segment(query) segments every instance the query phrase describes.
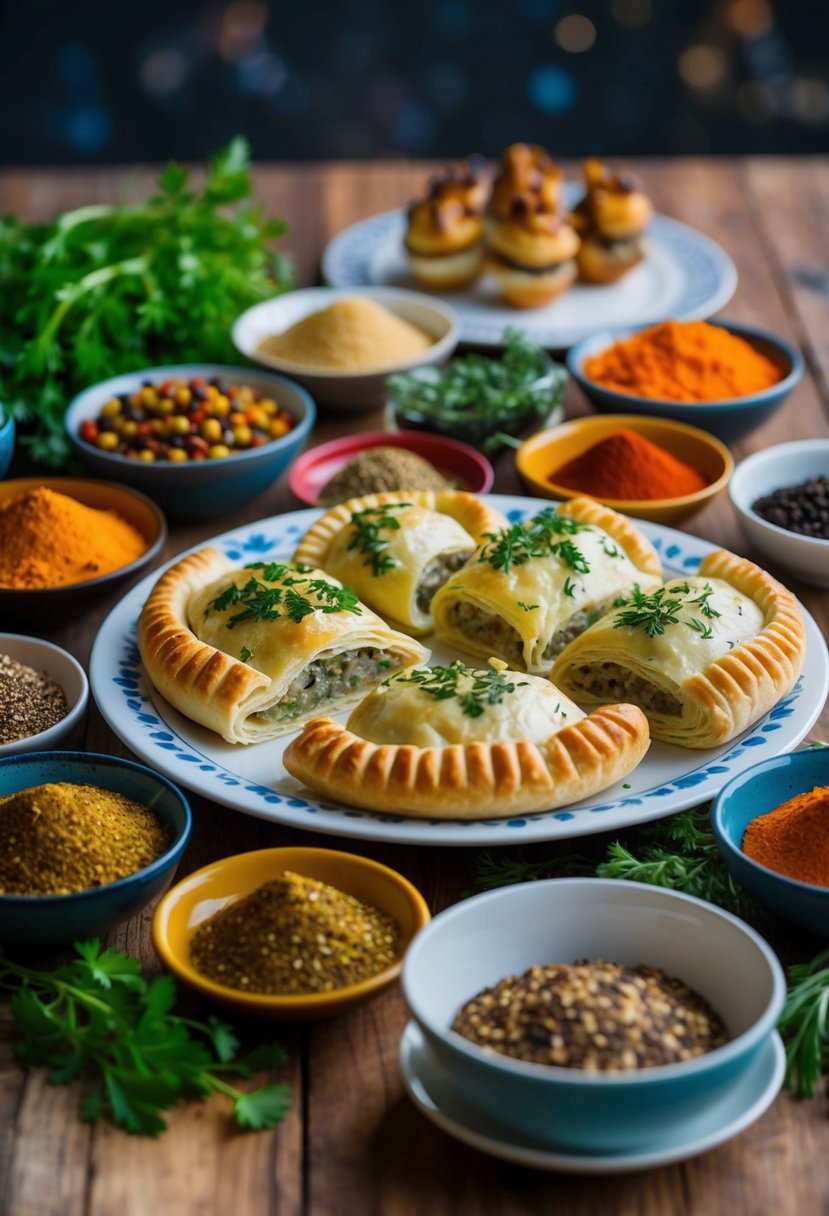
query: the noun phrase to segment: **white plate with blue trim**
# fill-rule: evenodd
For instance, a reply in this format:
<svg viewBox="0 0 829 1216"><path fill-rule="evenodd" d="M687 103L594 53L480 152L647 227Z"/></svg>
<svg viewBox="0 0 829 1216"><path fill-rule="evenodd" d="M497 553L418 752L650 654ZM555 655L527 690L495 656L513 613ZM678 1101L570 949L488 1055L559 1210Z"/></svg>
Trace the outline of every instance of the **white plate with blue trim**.
<svg viewBox="0 0 829 1216"><path fill-rule="evenodd" d="M550 348L567 348L600 329L633 328L666 320L698 320L708 318L728 303L737 286L737 271L729 255L710 238L683 223L657 214L647 229L647 257L614 285L576 284L554 302L538 309L514 310L501 304L496 283L484 276L471 287L445 297L459 315L460 341L481 346L501 347L505 328L518 325L537 344ZM391 287L424 290L410 274L402 243L406 227L406 210L398 209L357 222L340 232L328 244L322 256L322 277L334 288ZM581 190L573 184L568 189L568 207L578 201Z"/></svg>
<svg viewBox="0 0 829 1216"><path fill-rule="evenodd" d="M694 751L654 742L640 765L625 781L569 808L518 817L469 821L417 819L359 810L322 800L285 772L280 756L292 735L248 747L232 745L178 713L154 689L141 669L135 638L138 615L160 571L156 570L134 586L104 621L90 659L90 685L102 715L122 741L144 761L188 789L239 811L296 828L349 837L421 845L499 845L551 840L625 828L669 815L712 798L729 779L759 761L795 749L819 716L829 689L829 654L817 624L806 612L807 656L803 674L794 690L748 731L722 748ZM248 524L207 541L236 563L289 558L303 532L320 513L312 508ZM716 547L687 534L641 520L635 522L657 547L666 569L681 574L695 571L704 555ZM492 502L514 522L535 515L544 505L539 499L493 495ZM435 646L432 659L441 663L456 657Z"/></svg>
<svg viewBox="0 0 829 1216"><path fill-rule="evenodd" d="M410 1021L401 1038L399 1058L406 1091L420 1111L445 1133L485 1153L519 1165L556 1172L600 1175L629 1173L673 1164L705 1153L740 1134L768 1109L780 1090L785 1074L785 1050L778 1032L774 1032L747 1069L735 1081L726 1096L692 1119L678 1116L650 1149L629 1153L595 1155L566 1152L515 1133L461 1098L450 1074L430 1051L418 1026Z"/></svg>

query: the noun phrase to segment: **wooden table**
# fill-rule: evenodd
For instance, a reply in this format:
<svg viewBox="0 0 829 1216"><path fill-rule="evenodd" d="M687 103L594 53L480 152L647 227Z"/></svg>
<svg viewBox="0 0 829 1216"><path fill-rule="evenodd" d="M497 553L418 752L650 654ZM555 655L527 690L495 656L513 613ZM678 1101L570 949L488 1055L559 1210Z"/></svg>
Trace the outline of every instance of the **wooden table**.
<svg viewBox="0 0 829 1216"><path fill-rule="evenodd" d="M625 1214L795 1213L806 1216L829 1210L829 1127L823 1100L797 1104L784 1094L761 1120L736 1140L688 1164L610 1180L553 1176L501 1164L442 1135L405 1098L397 1066L397 1044L407 1016L397 989L347 1016L316 1025L276 1028L291 1057L279 1076L294 1087L292 1112L274 1132L244 1135L234 1131L222 1098L172 1111L169 1131L158 1141L130 1137L107 1126L88 1127L77 1118L78 1089L48 1086L42 1072L23 1073L16 1065L9 1035L0 1044L0 1210L8 1216L209 1216L491 1216ZM829 160L735 159L644 162L637 166L658 209L709 233L733 255L741 279L727 316L767 327L798 343L806 357L807 373L785 409L738 449L737 456L786 440L829 435ZM406 202L420 188L431 166L390 163L261 166L256 173L258 190L271 212L288 218L291 230L283 245L298 258L300 284L315 282L325 240L350 222ZM260 847L310 842L361 851L399 869L422 889L435 912L457 899L469 881L474 850L430 850L337 841L267 824L193 797L195 826L179 876L223 855ZM76 171L11 171L0 175L0 209L43 220L68 207L119 197L127 171L104 169ZM243 510L220 521L171 529L166 558L220 530L295 507L286 486L278 484ZM117 598L115 594L87 617L55 627L46 634L86 663L97 629ZM745 546L727 497L723 496L690 524L698 535L740 551ZM111 934L111 942L157 968L150 940L151 909ZM128 754L92 709L85 744L92 751ZM775 940L785 958L810 958L818 945L782 928ZM321 421L315 441L380 422L378 417ZM795 587L825 630L829 615L825 593ZM519 490L509 454L499 462L497 489ZM825 714L812 737L829 739L829 717ZM584 408L571 387L568 411Z"/></svg>

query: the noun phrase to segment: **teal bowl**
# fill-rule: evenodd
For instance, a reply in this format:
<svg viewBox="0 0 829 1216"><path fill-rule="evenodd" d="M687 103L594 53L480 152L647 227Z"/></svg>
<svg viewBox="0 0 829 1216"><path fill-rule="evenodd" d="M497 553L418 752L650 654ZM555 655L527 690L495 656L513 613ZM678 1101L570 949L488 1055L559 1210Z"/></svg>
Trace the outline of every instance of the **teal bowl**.
<svg viewBox="0 0 829 1216"><path fill-rule="evenodd" d="M11 464L15 446L15 439L16 431L14 419L11 415L6 415L0 406L0 479L5 477Z"/></svg>
<svg viewBox="0 0 829 1216"><path fill-rule="evenodd" d="M721 856L732 877L762 906L782 918L820 936L829 937L829 889L793 880L767 868L742 853L742 840L748 824L756 818L772 811L782 803L817 786L829 786L829 748L808 748L760 762L733 779L720 791L712 807L711 822Z"/></svg>
<svg viewBox="0 0 829 1216"><path fill-rule="evenodd" d="M664 888L617 880L557 879L513 885L466 900L435 917L417 936L406 954L402 979L404 995L412 1015L461 1096L514 1133L528 1135L563 1150L590 1153L639 1152L653 1147L669 1124L704 1115L724 1097L768 1043L783 1005L786 987L783 972L772 950L754 930L732 915L702 901ZM507 976L522 974L530 965L590 959L656 967L680 979L705 998L724 1021L730 1037L725 1045L697 1058L675 1064L615 1074L527 1063L478 1047L450 1029L455 1014L468 999Z"/></svg>
<svg viewBox="0 0 829 1216"><path fill-rule="evenodd" d="M83 752L43 751L0 759L0 798L44 783L65 782L94 785L123 794L150 807L171 830L174 837L168 849L151 865L118 881L78 893L58 896L30 896L0 895L0 941L6 945L48 947L102 935L114 925L133 916L168 888L188 841L192 822L189 804L177 786L147 767L129 760Z"/></svg>
<svg viewBox="0 0 829 1216"><path fill-rule="evenodd" d="M195 520L227 515L268 489L295 459L310 434L317 413L312 397L300 385L280 375L258 369L209 364L188 364L148 368L108 379L82 392L72 400L65 415L65 429L70 443L86 465L98 475L143 492L170 516L178 520ZM247 384L274 398L296 423L286 435L256 448L244 450L222 459L175 463L161 461L146 463L97 448L80 437L80 426L85 420L97 418L102 404L112 397L135 392L147 382L159 383L172 378L188 379L200 375L209 379L217 375L228 381Z"/></svg>
<svg viewBox="0 0 829 1216"><path fill-rule="evenodd" d="M754 327L725 321L710 321L748 342L773 362L780 370L781 380L759 393L715 402L687 403L655 400L609 389L587 378L583 370L586 359L600 353L617 341L630 337L636 330L606 331L594 334L570 348L566 361L569 371L591 403L601 412L631 414L672 419L702 428L728 443L742 439L767 421L784 403L803 375L803 359L796 348L776 335Z"/></svg>

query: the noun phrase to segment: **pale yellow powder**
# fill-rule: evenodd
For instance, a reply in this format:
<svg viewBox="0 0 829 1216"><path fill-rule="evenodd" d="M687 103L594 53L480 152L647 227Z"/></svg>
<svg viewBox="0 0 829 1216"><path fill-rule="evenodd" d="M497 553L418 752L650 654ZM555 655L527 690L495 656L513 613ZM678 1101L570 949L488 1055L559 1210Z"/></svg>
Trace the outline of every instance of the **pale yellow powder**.
<svg viewBox="0 0 829 1216"><path fill-rule="evenodd" d="M298 364L330 369L353 370L379 369L416 356L433 345L433 337L365 297L341 298L325 309L307 316L282 333L264 338L258 346L258 352Z"/></svg>

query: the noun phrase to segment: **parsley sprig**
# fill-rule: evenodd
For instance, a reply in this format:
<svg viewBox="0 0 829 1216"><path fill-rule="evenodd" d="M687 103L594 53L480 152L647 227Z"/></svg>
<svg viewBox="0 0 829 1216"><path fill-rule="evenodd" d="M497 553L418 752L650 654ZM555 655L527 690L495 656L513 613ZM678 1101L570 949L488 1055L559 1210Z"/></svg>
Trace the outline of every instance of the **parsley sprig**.
<svg viewBox="0 0 829 1216"><path fill-rule="evenodd" d="M488 706L499 704L505 696L526 685L526 680L517 684L507 678L503 672L491 667L485 670L469 668L458 659L449 666L436 666L426 669L419 669L394 677L386 683L398 682L418 685L423 692L436 700L459 699L463 714L472 718L480 717Z"/></svg>
<svg viewBox="0 0 829 1216"><path fill-rule="evenodd" d="M226 620L226 627L231 629L245 620L271 621L286 617L297 623L316 611L324 613L350 612L361 616L361 609L357 595L347 588L338 586L322 578L303 573L301 568L276 562L248 564L244 569L261 570L261 580L252 575L241 588L233 582L209 604L209 608L222 612L237 606L241 609Z"/></svg>
<svg viewBox="0 0 829 1216"><path fill-rule="evenodd" d="M588 526L566 516L561 516L553 508L547 508L528 522L514 524L497 532L483 534L486 538L479 555L479 562L488 562L494 569L506 572L514 567L523 565L536 558L552 556L560 557L563 562L576 572L589 573L590 565L571 537L582 531L588 530Z"/></svg>
<svg viewBox="0 0 829 1216"><path fill-rule="evenodd" d="M23 1065L47 1067L53 1084L66 1084L82 1077L88 1085L79 1112L88 1123L106 1117L129 1133L158 1136L167 1126L162 1113L186 1098L205 1098L217 1090L231 1098L237 1125L254 1131L272 1127L284 1117L290 1107L290 1088L272 1083L250 1092L241 1091L224 1080L224 1074L247 1077L285 1061L285 1050L275 1043L238 1058L239 1042L230 1027L212 1016L203 1024L172 1012L177 992L171 976L146 978L137 960L93 940L76 943L74 960L54 970L36 970L0 957L0 986L12 990L11 1012L20 1037L17 1050Z"/></svg>
<svg viewBox="0 0 829 1216"><path fill-rule="evenodd" d="M697 596L691 598L692 587L686 582L670 586L663 586L648 594L644 593L639 586L635 585L629 597L619 597L614 602L614 606L622 609L615 617L613 628L641 628L650 638L663 635L667 626L679 623L679 613L683 607L699 606L700 614L712 620L721 615L709 601L715 590L708 582ZM693 617L684 624L706 639L711 639L714 635L711 625Z"/></svg>
<svg viewBox="0 0 829 1216"><path fill-rule="evenodd" d="M389 541L382 536L382 531L397 532L401 526L399 519L390 513L412 506L412 503L388 503L375 507L371 507L351 514L353 533L347 548L349 552L355 550L365 555L364 565L370 566L374 576L382 576L400 563L386 551Z"/></svg>

